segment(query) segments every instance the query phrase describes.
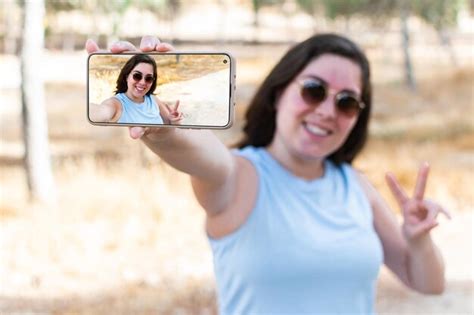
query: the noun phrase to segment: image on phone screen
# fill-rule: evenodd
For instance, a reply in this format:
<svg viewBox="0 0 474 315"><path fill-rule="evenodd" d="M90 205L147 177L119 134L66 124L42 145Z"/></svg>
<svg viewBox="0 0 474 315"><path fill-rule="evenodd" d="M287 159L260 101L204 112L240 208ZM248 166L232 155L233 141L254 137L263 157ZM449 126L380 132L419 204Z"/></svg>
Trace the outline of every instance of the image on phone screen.
<svg viewBox="0 0 474 315"><path fill-rule="evenodd" d="M178 53L126 53L122 54L100 53L90 54L88 61L88 82L87 89L88 95L87 118L93 124L101 125L150 126L170 126L194 128L210 128L223 129L231 126L233 117L234 66L232 57L226 53Z"/></svg>

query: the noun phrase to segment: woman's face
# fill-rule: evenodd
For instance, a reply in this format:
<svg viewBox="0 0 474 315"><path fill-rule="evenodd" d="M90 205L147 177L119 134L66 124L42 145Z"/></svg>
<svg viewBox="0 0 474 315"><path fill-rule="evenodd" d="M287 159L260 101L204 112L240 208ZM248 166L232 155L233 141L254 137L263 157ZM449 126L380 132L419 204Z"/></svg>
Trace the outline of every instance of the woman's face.
<svg viewBox="0 0 474 315"><path fill-rule="evenodd" d="M138 63L132 70L129 74L127 78L127 95L135 99L142 99L150 89L153 83L154 70L152 65L147 63Z"/></svg>
<svg viewBox="0 0 474 315"><path fill-rule="evenodd" d="M361 92L361 69L359 65L344 57L332 54L324 54L309 62L306 66L284 90L277 100L276 106L277 114L275 135L271 145L282 153L304 160L319 160L328 156L339 148L344 142L357 121L358 113L354 115L348 115L336 108L336 95L342 91L352 93L360 100ZM301 82L318 80L325 83L329 91L326 98L319 103L311 104L304 100L301 93Z"/></svg>

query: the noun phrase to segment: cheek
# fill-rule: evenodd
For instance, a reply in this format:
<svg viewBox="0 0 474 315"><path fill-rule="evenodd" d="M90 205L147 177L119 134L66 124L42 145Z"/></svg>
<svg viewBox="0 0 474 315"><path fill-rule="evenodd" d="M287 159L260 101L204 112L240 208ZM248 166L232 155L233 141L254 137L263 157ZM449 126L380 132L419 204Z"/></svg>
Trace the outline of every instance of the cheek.
<svg viewBox="0 0 474 315"><path fill-rule="evenodd" d="M277 114L281 116L285 119L290 119L300 115L304 114L308 111L308 107L301 99L296 93L287 93L282 94L280 98L277 100L276 105Z"/></svg>
<svg viewBox="0 0 474 315"><path fill-rule="evenodd" d="M346 136L351 132L355 125L357 121L357 117L352 118L340 117L338 120L339 131L340 129L345 136Z"/></svg>

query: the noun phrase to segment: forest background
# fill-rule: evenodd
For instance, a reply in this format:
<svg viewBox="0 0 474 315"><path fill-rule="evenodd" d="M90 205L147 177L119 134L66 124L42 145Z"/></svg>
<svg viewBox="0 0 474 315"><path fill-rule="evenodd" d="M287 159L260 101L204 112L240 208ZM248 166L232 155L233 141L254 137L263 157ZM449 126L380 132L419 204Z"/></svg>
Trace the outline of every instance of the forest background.
<svg viewBox="0 0 474 315"><path fill-rule="evenodd" d="M225 50L237 59L237 99L235 124L230 130L214 132L226 143L233 143L239 136L244 120L243 113L257 87L272 67L289 47L315 33L334 32L345 34L364 48L373 66L374 105L368 146L354 164L365 172L396 211L397 207L384 182L385 171L393 171L408 190L413 188L417 168L421 161L428 160L432 167L426 195L438 201L453 213L452 221L443 220L433 235L446 260L447 289L442 296L424 296L406 289L386 269L382 269L375 308L379 314L473 314L473 246L474 110L473 97L474 75L473 52L474 42L473 1L415 0L214 0L102 1L98 0L26 1L5 0L0 3L0 190L0 314L216 314L216 301L211 252L204 231L204 214L191 194L188 177L170 168L145 149L142 143L129 138L126 128L91 126L86 119L86 54L84 44L87 38L95 39L103 49L119 38L139 45L141 35L156 35L163 41L172 43L178 50Z"/></svg>

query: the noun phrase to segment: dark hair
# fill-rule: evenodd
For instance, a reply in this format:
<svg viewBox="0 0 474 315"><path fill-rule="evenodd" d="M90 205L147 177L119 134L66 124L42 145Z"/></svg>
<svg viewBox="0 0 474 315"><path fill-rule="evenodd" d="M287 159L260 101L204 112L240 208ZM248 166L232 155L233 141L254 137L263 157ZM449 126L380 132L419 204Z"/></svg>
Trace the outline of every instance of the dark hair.
<svg viewBox="0 0 474 315"><path fill-rule="evenodd" d="M361 100L367 105L360 113L356 123L348 137L342 146L328 157L332 161L337 164L344 162L351 163L355 157L362 149L367 139L368 133L368 125L371 108L371 94L370 71L368 60L360 48L347 38L334 34L321 34L313 36L290 49L282 58L266 78L251 101L245 116L246 120L243 130L244 134L242 139L235 146L241 148L250 145L257 147L261 147L269 145L273 139L276 127L276 99L283 90L304 68L308 63L323 54L335 54L349 59L360 66L362 75Z"/></svg>
<svg viewBox="0 0 474 315"><path fill-rule="evenodd" d="M137 54L128 60L122 68L116 82L116 87L115 94L121 93L125 93L128 88L127 82L127 78L130 73L135 67L138 63L145 63L149 64L153 66L153 76L154 80L149 90L146 94L147 95L153 94L157 84L157 66L155 60L151 57L145 54Z"/></svg>

